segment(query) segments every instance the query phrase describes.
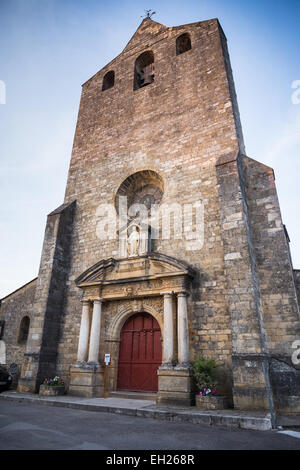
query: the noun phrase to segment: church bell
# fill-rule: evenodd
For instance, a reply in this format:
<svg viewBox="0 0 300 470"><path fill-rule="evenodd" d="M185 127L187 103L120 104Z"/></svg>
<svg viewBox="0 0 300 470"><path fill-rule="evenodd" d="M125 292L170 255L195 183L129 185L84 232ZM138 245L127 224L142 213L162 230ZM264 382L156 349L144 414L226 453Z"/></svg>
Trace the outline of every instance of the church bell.
<svg viewBox="0 0 300 470"><path fill-rule="evenodd" d="M147 85L153 82L154 80L154 65L153 63L146 66L142 69L142 77L141 77L143 82L142 85L143 86Z"/></svg>

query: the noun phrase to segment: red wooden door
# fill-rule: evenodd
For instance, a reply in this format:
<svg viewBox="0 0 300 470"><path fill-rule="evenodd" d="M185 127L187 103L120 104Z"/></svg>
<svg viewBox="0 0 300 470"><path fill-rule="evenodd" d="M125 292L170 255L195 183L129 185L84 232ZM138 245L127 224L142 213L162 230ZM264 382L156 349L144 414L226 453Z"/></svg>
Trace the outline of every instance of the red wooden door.
<svg viewBox="0 0 300 470"><path fill-rule="evenodd" d="M161 365L162 357L161 334L160 328L155 318L146 313L140 313L134 315L127 320L124 325L121 332L121 337L118 368L118 379L117 386L118 390L145 391L157 391L158 385L157 368Z"/></svg>

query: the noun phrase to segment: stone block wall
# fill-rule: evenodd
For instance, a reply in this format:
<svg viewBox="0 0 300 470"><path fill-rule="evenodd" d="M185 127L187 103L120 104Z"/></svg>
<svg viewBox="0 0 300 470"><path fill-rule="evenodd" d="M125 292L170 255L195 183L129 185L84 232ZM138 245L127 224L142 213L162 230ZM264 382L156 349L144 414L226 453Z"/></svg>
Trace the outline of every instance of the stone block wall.
<svg viewBox="0 0 300 470"><path fill-rule="evenodd" d="M37 279L34 279L16 291L5 297L1 300L0 309L0 321L4 321L4 326L3 335L1 339L4 343L6 359L5 363L9 366L13 364L17 364L17 370L20 372L24 359L24 354L26 350L27 341L19 341L21 322L24 317L29 317L31 325L32 319L32 312L36 287Z"/></svg>
<svg viewBox="0 0 300 470"><path fill-rule="evenodd" d="M297 295L298 303L299 306L300 304L300 270L293 270L295 286Z"/></svg>
<svg viewBox="0 0 300 470"><path fill-rule="evenodd" d="M65 289L70 261L69 257L70 239L75 208L75 202L63 205L48 215L43 247L42 255L32 311L32 323L26 349L21 376L18 387L19 392L37 391L43 378L55 376L57 371L57 346L61 332L61 326L64 320Z"/></svg>
<svg viewBox="0 0 300 470"><path fill-rule="evenodd" d="M246 178L246 191L254 246L264 320L267 350L271 353L283 356L291 356L291 344L295 339L300 337L300 321L298 304L295 292L295 285L293 271L290 259L288 243L282 221L275 183L274 173L272 169L252 159L244 157L243 162Z"/></svg>
<svg viewBox="0 0 300 470"><path fill-rule="evenodd" d="M76 359L77 344L72 339L78 338L81 314L80 294L73 280L100 259L118 256L118 240L100 240L97 236L97 209L100 203L114 204L116 192L123 181L130 175L140 170L149 169L158 173L164 181L164 191L162 203L193 203L199 200L204 203L204 242L202 248L187 247L186 239L159 240L156 246L157 251L183 260L193 266L197 272L189 299L191 313L189 323L192 359L199 353L225 361L231 371L231 330L224 270L224 257L220 223L220 207L215 164L220 155L244 147L238 135L230 90L233 80L224 55L226 43L218 21L212 20L172 28L168 28L152 21L145 20L136 34L121 54L83 85L81 101L65 197L66 204L76 198L77 206L71 248L71 265L68 279L66 305L66 316L59 348L59 365L61 372L67 376L70 363ZM150 49L154 52L155 79L152 84L134 91L133 86L134 61L142 52ZM187 30L191 35L192 49L176 57L176 37ZM109 70L115 70L115 86L102 92L102 79Z"/></svg>
<svg viewBox="0 0 300 470"><path fill-rule="evenodd" d="M247 201L257 277L257 284L261 307L262 343L264 347L264 355L273 396L274 408L285 412L300 411L300 367L292 362L293 343L300 339L300 317L293 269L290 256L289 241L283 224L276 189L273 169L243 155L242 162L245 191Z"/></svg>
<svg viewBox="0 0 300 470"><path fill-rule="evenodd" d="M267 392L268 379L264 364L263 322L258 287L258 283L251 231L249 225L249 215L241 170L241 156L237 153L231 153L221 157L217 163L218 185L220 198L222 233L224 251L225 269L229 302L229 310L231 321L232 338L233 390L234 405L236 408L269 409L270 399Z"/></svg>

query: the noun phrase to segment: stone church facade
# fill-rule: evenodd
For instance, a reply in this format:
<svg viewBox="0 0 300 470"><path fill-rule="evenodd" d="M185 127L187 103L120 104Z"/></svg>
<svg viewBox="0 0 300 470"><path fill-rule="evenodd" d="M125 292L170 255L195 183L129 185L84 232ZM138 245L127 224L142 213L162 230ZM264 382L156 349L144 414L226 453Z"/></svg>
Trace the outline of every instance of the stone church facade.
<svg viewBox="0 0 300 470"><path fill-rule="evenodd" d="M169 28L146 17L121 53L83 85L64 203L48 215L38 277L32 283L27 302L22 300L27 287L2 299L0 314L9 362L17 362L21 365L18 392L37 392L45 377L59 375L66 381L68 394L90 397L102 397L104 390L104 354L110 354L107 382L107 391L126 390L155 392L157 403L193 404L195 395L189 364L200 354L223 362L224 375L221 388L236 409L258 409L279 412L300 412L300 371L292 356L300 336L299 296L300 274L292 268L288 236L282 222L273 169L246 156L235 89L225 36L217 19ZM24 315L31 320L25 347L17 342L17 331ZM130 209L124 212L123 201Z"/></svg>

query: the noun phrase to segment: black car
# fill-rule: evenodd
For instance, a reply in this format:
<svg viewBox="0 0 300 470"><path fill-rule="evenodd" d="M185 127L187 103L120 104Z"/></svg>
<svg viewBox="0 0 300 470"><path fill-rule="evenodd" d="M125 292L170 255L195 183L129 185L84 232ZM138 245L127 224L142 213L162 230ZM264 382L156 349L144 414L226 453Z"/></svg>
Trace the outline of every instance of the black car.
<svg viewBox="0 0 300 470"><path fill-rule="evenodd" d="M12 377L9 372L7 368L3 365L0 365L0 392L3 391L8 390L10 387L12 383Z"/></svg>

